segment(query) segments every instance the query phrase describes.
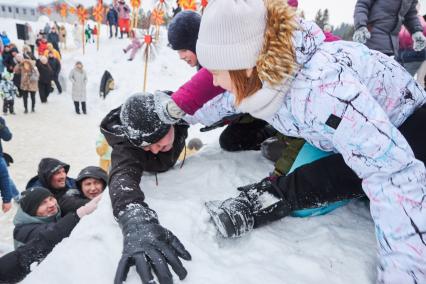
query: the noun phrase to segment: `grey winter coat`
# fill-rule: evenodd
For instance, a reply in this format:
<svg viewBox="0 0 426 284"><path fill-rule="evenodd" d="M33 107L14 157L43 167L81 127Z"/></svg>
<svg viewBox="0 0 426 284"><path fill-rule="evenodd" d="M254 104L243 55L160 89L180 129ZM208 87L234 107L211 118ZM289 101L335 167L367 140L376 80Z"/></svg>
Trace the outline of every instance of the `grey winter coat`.
<svg viewBox="0 0 426 284"><path fill-rule="evenodd" d="M418 4L418 0L358 0L355 7L354 16L354 21L355 29L366 26L371 34L371 38L367 41L366 45L370 48L389 55L396 54L399 46L398 35L402 25L405 25L411 34L418 31L423 31L422 27L417 17L416 5Z"/></svg>
<svg viewBox="0 0 426 284"><path fill-rule="evenodd" d="M73 101L84 102L86 101L86 92L87 76L86 72L82 69L81 70L75 67L70 73L69 78L72 83L72 97Z"/></svg>

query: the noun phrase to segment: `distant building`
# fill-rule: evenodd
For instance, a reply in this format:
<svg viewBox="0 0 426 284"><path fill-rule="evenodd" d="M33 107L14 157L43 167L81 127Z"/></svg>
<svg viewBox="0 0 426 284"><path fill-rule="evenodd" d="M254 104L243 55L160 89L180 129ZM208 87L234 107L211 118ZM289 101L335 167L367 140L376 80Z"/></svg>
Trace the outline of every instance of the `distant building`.
<svg viewBox="0 0 426 284"><path fill-rule="evenodd" d="M77 5L81 3L87 8L94 5L97 2L94 0L90 1L84 0L0 0L0 18L12 18L21 20L26 21L37 21L40 16L45 14L41 13L39 10L40 7L49 7L52 9L52 13L49 17L50 20L55 21L64 21L61 17L54 9L54 7L60 4L65 3L71 7L77 7ZM72 15L68 14L66 21L70 23L74 23L77 19L76 15ZM109 1L103 1L106 2L111 2Z"/></svg>

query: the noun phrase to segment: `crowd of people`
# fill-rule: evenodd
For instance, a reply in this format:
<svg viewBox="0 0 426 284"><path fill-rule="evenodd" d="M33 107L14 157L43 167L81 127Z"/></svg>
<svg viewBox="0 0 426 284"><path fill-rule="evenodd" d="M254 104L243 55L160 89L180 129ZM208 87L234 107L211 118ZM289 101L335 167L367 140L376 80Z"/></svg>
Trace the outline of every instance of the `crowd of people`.
<svg viewBox="0 0 426 284"><path fill-rule="evenodd" d="M15 98L23 98L24 113L35 112L36 102L36 93L39 92L39 98L41 103L47 103L49 95L55 90L54 85L58 94L63 93L63 86L61 85L60 76L62 68L61 45L65 50L67 33L65 27L54 22L53 25L46 23L45 27L35 35L30 24L26 22L26 29L28 37L25 41L21 51L18 49L17 45L10 41L6 33L2 33L0 49L1 60L0 63L0 94L3 99L3 114L17 114L14 110L14 104ZM79 104L82 104L83 113L86 114L86 92L87 76L82 64L79 60L69 76L72 86L72 98L74 102L76 114L80 114L79 108ZM28 99L31 99L31 106L28 105Z"/></svg>
<svg viewBox="0 0 426 284"><path fill-rule="evenodd" d="M114 215L123 233L123 252L117 268L115 283L122 283L133 264L144 283L152 283L154 272L160 283L173 283L173 277L167 265L183 280L188 273L179 259L191 260L191 255L175 235L159 223L157 214L146 202L141 177L144 171L160 173L171 169L185 150L190 124L201 123L208 129L227 125L219 137L220 147L226 151L260 150L264 156L274 162L274 171L258 182L238 187L239 194L224 200L207 201L206 206L214 224L223 237L234 238L288 216L313 216L327 213L355 198L368 198L375 226L378 245L378 283L422 283L426 281L425 243L423 237L426 227L425 219L426 139L421 127L426 119L426 96L423 66L425 62L426 26L423 18L418 16L417 0L358 0L354 10L355 31L352 42L342 40L332 33L332 27L326 24L322 30L314 23L297 16L298 1L263 0L243 1L211 0L202 15L193 11L180 11L174 17L168 26L168 43L183 61L197 69L197 73L175 92L136 93L128 98L121 106L110 111L101 122L97 149L102 167L86 167L75 180L67 176L69 165L56 159L45 158L40 161L37 175L29 180L25 190L20 195L9 175L0 175L0 188L3 199L3 211L9 210L12 198L19 200L19 209L15 217L14 237L16 250L0 258L0 278L20 280L30 271L29 264L41 261L59 241L68 236L81 218L93 212L103 190L108 186ZM34 112L34 96L38 89L42 103L47 101L52 82L60 86L53 69L60 71L61 55L53 26L45 37L39 33L38 40L43 43L42 56L36 43L39 58L35 59L31 45L20 53L5 36L3 60L6 71L3 75L0 90L4 97L4 111L13 113L13 96L30 94ZM107 16L110 37L126 34L133 42L122 51L131 53L131 61L142 44L129 26L130 7L122 0L110 7ZM87 78L81 62L77 62L69 77L73 85L72 92L76 113L86 113L85 94ZM11 134L2 118L0 122L0 139L10 140ZM2 155L0 166L7 171L6 155Z"/></svg>

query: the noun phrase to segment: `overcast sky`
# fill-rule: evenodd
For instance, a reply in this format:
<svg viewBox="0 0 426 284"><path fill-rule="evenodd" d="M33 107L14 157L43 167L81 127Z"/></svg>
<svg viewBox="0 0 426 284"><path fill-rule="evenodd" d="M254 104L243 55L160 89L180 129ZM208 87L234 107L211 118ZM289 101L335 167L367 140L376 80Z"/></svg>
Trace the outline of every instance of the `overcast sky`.
<svg viewBox="0 0 426 284"><path fill-rule="evenodd" d="M334 25L338 25L343 22L349 23L353 23L353 13L356 1L357 0L298 0L299 4L299 9L305 10L304 11L307 19L314 19L315 15L319 9L323 9L328 8L330 13L330 24ZM426 0L418 0L421 4L421 13L426 15ZM389 0L387 1L393 1Z"/></svg>

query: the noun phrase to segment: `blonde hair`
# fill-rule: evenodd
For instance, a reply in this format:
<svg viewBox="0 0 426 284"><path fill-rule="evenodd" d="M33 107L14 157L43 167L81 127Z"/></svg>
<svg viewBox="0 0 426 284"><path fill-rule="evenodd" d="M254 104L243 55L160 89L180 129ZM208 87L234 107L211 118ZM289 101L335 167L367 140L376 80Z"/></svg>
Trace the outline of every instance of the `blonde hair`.
<svg viewBox="0 0 426 284"><path fill-rule="evenodd" d="M243 99L252 95L262 88L262 81L270 84L273 86L282 83L283 79L293 77L294 72L297 67L295 49L293 43L293 32L297 29L298 25L295 18L295 11L284 0L265 0L265 5L267 14L267 18L264 37L263 47L252 73L249 77L246 70L241 70L229 71L232 82L235 88L236 105L239 105Z"/></svg>

